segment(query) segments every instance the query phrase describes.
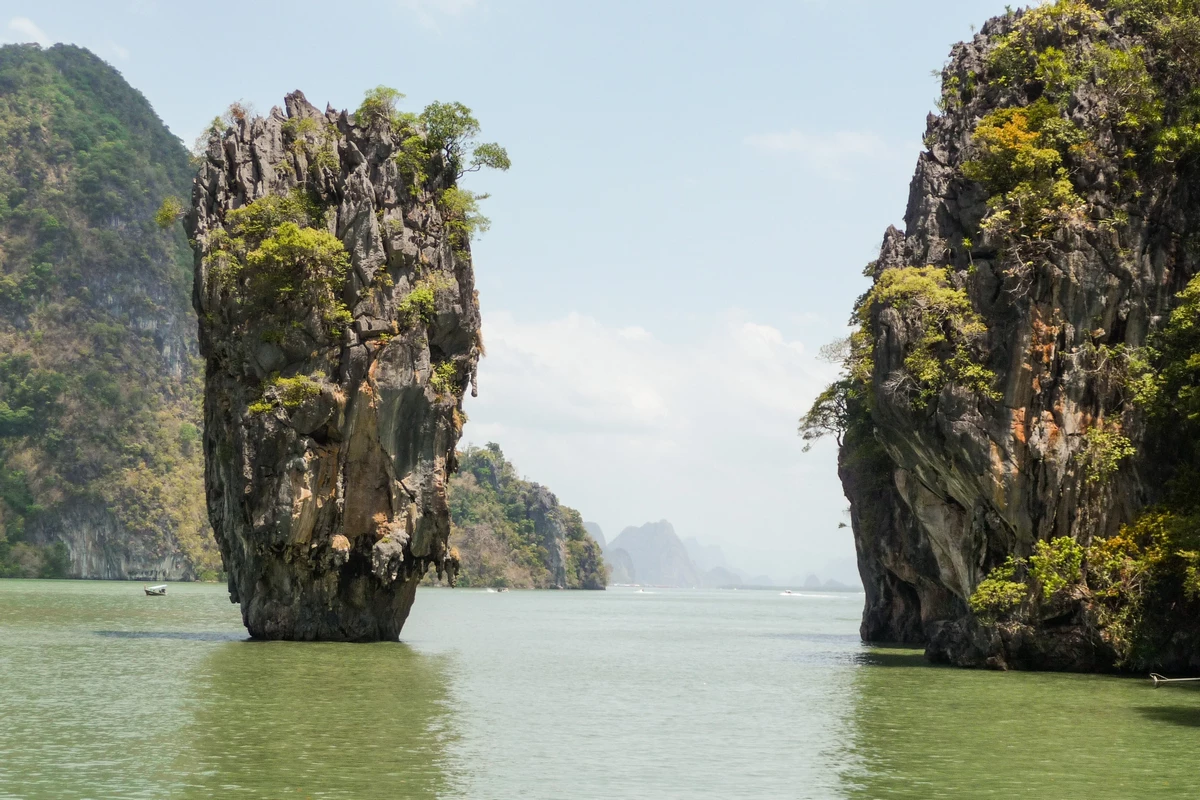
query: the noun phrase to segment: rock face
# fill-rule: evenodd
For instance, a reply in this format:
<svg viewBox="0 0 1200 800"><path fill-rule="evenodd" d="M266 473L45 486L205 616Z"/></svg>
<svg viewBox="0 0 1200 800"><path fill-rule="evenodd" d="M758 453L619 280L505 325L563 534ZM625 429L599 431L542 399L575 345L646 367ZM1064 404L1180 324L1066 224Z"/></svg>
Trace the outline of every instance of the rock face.
<svg viewBox="0 0 1200 800"><path fill-rule="evenodd" d="M660 586L692 588L703 586L703 581L684 545L668 521L664 520L637 527L628 527L609 544L608 552L616 564L625 560L616 554L620 551L627 553L632 567L632 574L640 584Z"/></svg>
<svg viewBox="0 0 1200 800"><path fill-rule="evenodd" d="M877 294L861 311L868 368L866 396L857 401L861 418L846 430L838 466L850 507L866 601L861 631L864 640L928 644L930 656L963 665L1086 670L1111 668L1114 654L1089 621L1087 604L1066 600L1037 607L1021 624L990 624L973 616L966 603L985 576L1009 557L1028 557L1038 542L1065 536L1083 545L1114 535L1154 498L1157 485L1145 460L1129 459L1098 480L1087 447L1098 431L1120 431L1134 446L1143 444L1144 423L1112 365L1124 351L1145 344L1199 265L1194 171L1155 159L1153 125L1170 123L1172 82L1195 80L1172 69L1156 46L1148 19L1133 13L1142 3L1060 2L991 20L972 41L955 46L943 75L943 113L929 117L925 151L919 157L902 230L888 229L879 258L869 269ZM963 294L986 331L970 328L980 367L994 374L989 390L968 388L966 378L934 386L925 403L916 399L914 355L929 326L931 302L889 300L885 290L901 269L938 267L942 288ZM1010 158L1011 182L987 172L987 159L1026 146L1003 135L1025 136L1048 160L1044 173ZM1021 220L1011 203L1025 189L1045 193L1045 219ZM931 345L949 373L955 356L948 338ZM1045 72L1050 57L1064 57L1064 77ZM1001 109L1021 109L1020 118L993 114ZM1167 116L1153 124L1154 107Z"/></svg>
<svg viewBox="0 0 1200 800"><path fill-rule="evenodd" d="M59 44L46 49L32 44L0 46L0 577L60 577L149 580L217 579L221 562L203 509L203 459L199 444L202 375L190 296L191 257L181 225L156 225L156 212L168 198L185 197L193 177L187 151L119 72L83 48Z"/></svg>
<svg viewBox="0 0 1200 800"><path fill-rule="evenodd" d="M190 232L196 243L195 305L200 317L200 345L207 362L204 441L208 509L229 577L230 592L252 636L275 639L395 640L411 607L418 582L430 567L440 572L457 568L446 547L450 529L446 490L462 425L461 394L473 380L480 351L480 318L468 245L440 200L456 177L435 152L421 170L403 171L397 161L406 134L386 118L359 125L347 112L318 111L297 91L265 117L236 116L231 128L213 137L194 185Z"/></svg>

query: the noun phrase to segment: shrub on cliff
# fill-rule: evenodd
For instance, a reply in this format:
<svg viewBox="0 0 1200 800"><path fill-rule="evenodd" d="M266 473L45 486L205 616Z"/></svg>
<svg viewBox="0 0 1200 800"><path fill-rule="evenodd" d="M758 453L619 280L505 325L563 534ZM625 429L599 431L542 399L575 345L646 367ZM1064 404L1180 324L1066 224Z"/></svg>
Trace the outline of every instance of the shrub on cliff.
<svg viewBox="0 0 1200 800"><path fill-rule="evenodd" d="M807 451L821 437L834 434L840 444L854 417L869 412L870 385L874 367L873 340L868 336L873 315L888 307L903 315L911 335L905 346L903 368L890 375L884 390L918 410L926 407L950 382L987 399L995 399L994 373L980 362L987 330L965 291L954 286L946 269L928 266L884 269L873 287L859 300L853 321L859 326L833 356L843 365L843 376L820 393L798 426Z"/></svg>
<svg viewBox="0 0 1200 800"><path fill-rule="evenodd" d="M1063 153L1085 141L1082 131L1063 118L1061 109L1043 97L1028 107L1002 108L988 114L977 126L972 138L977 157L962 166L963 176L984 184L992 194L981 228L1008 256L1007 271L1022 283L1029 279L1030 261L1043 253L1038 247L1057 231L1081 220L1084 203L1074 188L1065 165Z"/></svg>
<svg viewBox="0 0 1200 800"><path fill-rule="evenodd" d="M1018 563L1011 555L1003 565L994 569L978 585L968 601L970 610L985 620L992 621L1005 617L1019 607L1029 592L1025 583L1015 580L1017 569L1024 566L1024 561Z"/></svg>
<svg viewBox="0 0 1200 800"><path fill-rule="evenodd" d="M482 214L479 204L489 196L462 189L456 184L467 173L487 169L506 171L511 167L511 160L505 148L497 143L477 142L482 127L471 109L459 102L432 102L419 114L399 111L399 103L406 95L390 87L380 86L368 91L354 118L358 125L383 124L389 126L401 141L394 159L404 175L408 175L416 185L423 185L433 177L441 177L441 187L438 198L452 235L453 245L459 250L477 233L486 232L491 221ZM445 172L444 176L433 175L436 164Z"/></svg>
<svg viewBox="0 0 1200 800"><path fill-rule="evenodd" d="M267 324L267 339L281 340L292 330L302 325L313 310L324 325L326 335L335 336L352 320L340 293L349 264L349 257L342 242L324 228L325 210L301 189L285 195L268 195L226 214L226 228L213 235L206 259L213 278L235 298L247 320L255 324Z"/></svg>

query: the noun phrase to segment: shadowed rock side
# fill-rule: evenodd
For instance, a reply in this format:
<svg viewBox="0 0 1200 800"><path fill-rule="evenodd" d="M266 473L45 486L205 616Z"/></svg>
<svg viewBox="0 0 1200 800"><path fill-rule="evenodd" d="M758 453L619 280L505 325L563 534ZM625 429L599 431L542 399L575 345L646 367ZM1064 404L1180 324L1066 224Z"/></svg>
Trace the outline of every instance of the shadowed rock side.
<svg viewBox="0 0 1200 800"><path fill-rule="evenodd" d="M1159 497L1169 475L1152 476L1151 459L1105 454L1102 444L1122 440L1145 452L1146 424L1118 367L1124 355L1147 343L1200 263L1195 159L1163 155L1168 126L1189 119L1176 103L1197 81L1160 48L1161 22L1136 2L1061 2L991 20L973 40L955 47L943 75L943 113L931 116L910 192L904 232L890 228L869 274L875 285L858 306L863 338L851 343L849 415L838 464L851 512L866 602L861 631L864 640L926 644L930 656L963 665L1078 670L1109 669L1120 662L1112 646L1117 629L1097 622L1102 587L1077 580L1053 596L1049 582L993 618L972 613L967 603L985 576L1014 556L1022 566L1040 542L1066 537L1084 547L1114 536ZM1141 662L1183 666L1195 661L1193 646L1180 641ZM1164 35L1194 39L1196 29L1180 24ZM853 393L853 369L866 366L860 394Z"/></svg>
<svg viewBox="0 0 1200 800"><path fill-rule="evenodd" d="M462 426L461 397L473 379L480 350L480 319L467 238L437 200L456 178L436 153L419 169L403 172L396 161L408 132L385 118L362 127L348 113L319 112L297 91L265 117L245 118L211 140L194 188L190 233L196 243L195 301L207 371L204 442L209 513L229 576L230 591L252 636L276 639L376 640L397 638L412 603L416 586L427 569L455 570L446 545L450 530L446 488Z"/></svg>

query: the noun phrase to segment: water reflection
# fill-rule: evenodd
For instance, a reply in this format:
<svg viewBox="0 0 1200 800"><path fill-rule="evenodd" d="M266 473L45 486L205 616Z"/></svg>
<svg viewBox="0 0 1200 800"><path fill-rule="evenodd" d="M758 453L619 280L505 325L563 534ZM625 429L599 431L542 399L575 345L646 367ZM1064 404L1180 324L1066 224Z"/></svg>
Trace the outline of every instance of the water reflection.
<svg viewBox="0 0 1200 800"><path fill-rule="evenodd" d="M180 778L172 797L278 797L349 798L376 797L432 798L445 795L450 788L446 768L446 749L456 736L447 709L447 658L420 654L403 644L387 643L368 645L231 642L219 646L200 666L190 691L191 721L181 735L182 748L172 772Z"/></svg>
<svg viewBox="0 0 1200 800"><path fill-rule="evenodd" d="M173 631L130 631L100 630L94 632L98 636L107 638L136 640L141 639L154 639L192 641L215 642L242 641L248 638L244 632L195 632Z"/></svg>
<svg viewBox="0 0 1200 800"><path fill-rule="evenodd" d="M1142 797L1195 798L1194 754L1200 746L1200 692L1159 690L1138 679L1039 673L1003 673L930 667L915 651L883 650L864 656L853 678L852 742L843 774L843 791L850 798L1019 798L1084 797L1092 799Z"/></svg>

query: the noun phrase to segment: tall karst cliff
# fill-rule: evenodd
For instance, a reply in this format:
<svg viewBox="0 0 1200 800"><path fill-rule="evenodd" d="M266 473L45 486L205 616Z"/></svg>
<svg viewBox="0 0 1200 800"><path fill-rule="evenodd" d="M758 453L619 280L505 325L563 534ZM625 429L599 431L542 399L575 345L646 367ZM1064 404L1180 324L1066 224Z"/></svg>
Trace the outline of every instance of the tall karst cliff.
<svg viewBox="0 0 1200 800"><path fill-rule="evenodd" d="M395 94L379 89L356 114L317 110L297 91L263 118L234 111L232 128L214 131L194 189L189 229L196 243L195 301L207 371L204 444L209 513L229 576L229 588L252 635L265 638L355 640L396 639L411 606L418 583L428 568L443 572L457 568L446 544L450 531L446 488L462 426L462 394L473 379L481 348L479 313L469 247L474 198L456 187L457 178L490 153L481 145L470 164L461 137L472 130L463 107L439 106L422 121L394 110Z"/></svg>
<svg viewBox="0 0 1200 800"><path fill-rule="evenodd" d="M201 372L189 295L191 258L182 230L162 230L154 219L165 198L188 194L192 174L187 151L154 114L146 99L96 56L76 46L13 45L0 48L0 577L37 575L160 580L216 576L220 566L202 502L202 454L199 445Z"/></svg>
<svg viewBox="0 0 1200 800"><path fill-rule="evenodd" d="M1089 670L1122 667L1196 667L1200 653L1200 591L1195 409L1186 406L1195 391L1200 349L1191 333L1200 321L1200 193L1200 18L1193 4L1171 0L1060 0L989 21L973 40L956 46L943 73L941 113L932 116L911 188L904 230L888 229L879 258L867 270L873 284L854 310L859 329L847 343L846 374L818 402L803 425L810 436L834 429L842 436L839 469L850 504L866 599L862 638L927 644L929 656L965 665Z"/></svg>

